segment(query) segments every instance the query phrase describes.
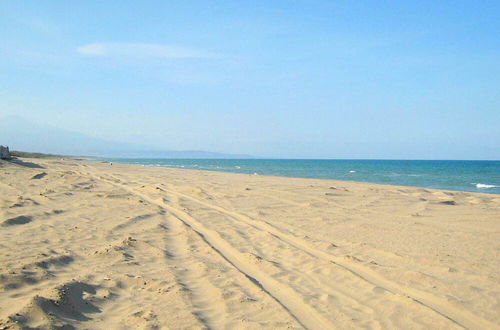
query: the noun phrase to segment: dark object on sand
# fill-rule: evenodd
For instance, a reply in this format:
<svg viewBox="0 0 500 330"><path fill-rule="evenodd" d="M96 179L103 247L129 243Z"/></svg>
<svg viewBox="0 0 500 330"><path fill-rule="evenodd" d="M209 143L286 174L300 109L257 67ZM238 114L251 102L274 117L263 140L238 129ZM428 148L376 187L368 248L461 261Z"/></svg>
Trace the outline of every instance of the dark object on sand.
<svg viewBox="0 0 500 330"><path fill-rule="evenodd" d="M16 225L20 225L28 223L32 221L32 217L30 216L19 216L5 220L2 224L3 227L8 226Z"/></svg>
<svg viewBox="0 0 500 330"><path fill-rule="evenodd" d="M42 172L42 173L37 174L32 177L31 179L40 179L46 176L47 174L46 172Z"/></svg>

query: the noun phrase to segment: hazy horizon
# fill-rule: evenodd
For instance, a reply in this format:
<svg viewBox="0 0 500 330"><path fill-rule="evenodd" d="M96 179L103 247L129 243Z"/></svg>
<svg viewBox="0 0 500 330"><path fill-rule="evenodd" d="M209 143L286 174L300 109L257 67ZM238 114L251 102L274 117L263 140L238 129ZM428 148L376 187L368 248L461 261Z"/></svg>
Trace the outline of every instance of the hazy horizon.
<svg viewBox="0 0 500 330"><path fill-rule="evenodd" d="M16 115L33 123L41 129L4 130L0 143L46 149L36 151L89 149L115 151L136 146L151 151L201 150L213 153L250 155L264 158L317 159L407 159L500 160L500 40L496 31L500 30L500 2L467 3L422 1L416 2L350 2L310 1L261 3L220 1L215 4L194 1L172 2L152 1L140 2L124 1L68 3L67 2L0 2L0 72L0 118Z"/></svg>

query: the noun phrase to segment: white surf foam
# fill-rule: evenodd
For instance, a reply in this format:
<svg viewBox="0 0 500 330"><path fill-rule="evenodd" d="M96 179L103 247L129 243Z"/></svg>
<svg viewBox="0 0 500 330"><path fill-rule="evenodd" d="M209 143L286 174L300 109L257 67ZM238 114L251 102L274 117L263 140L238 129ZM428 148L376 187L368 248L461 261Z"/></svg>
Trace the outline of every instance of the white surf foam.
<svg viewBox="0 0 500 330"><path fill-rule="evenodd" d="M500 186L492 185L485 184L479 183L477 183L475 184L476 188L481 189L486 189L498 187Z"/></svg>

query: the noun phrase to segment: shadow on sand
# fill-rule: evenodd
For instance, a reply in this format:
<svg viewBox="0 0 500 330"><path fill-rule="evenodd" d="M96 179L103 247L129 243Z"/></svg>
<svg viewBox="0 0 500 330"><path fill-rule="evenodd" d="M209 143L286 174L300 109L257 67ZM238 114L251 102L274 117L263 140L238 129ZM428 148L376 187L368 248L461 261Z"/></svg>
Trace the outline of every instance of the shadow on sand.
<svg viewBox="0 0 500 330"><path fill-rule="evenodd" d="M32 168L44 168L44 167L38 164L32 162L28 162L18 159L10 159L9 162L15 164L25 167Z"/></svg>

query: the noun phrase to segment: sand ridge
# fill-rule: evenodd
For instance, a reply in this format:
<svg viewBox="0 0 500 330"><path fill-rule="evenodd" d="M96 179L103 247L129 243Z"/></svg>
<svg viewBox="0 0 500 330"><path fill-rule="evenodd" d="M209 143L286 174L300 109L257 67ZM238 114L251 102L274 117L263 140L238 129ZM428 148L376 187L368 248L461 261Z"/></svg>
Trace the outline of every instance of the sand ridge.
<svg viewBox="0 0 500 330"><path fill-rule="evenodd" d="M500 284L499 268L500 232L500 196L327 180L270 177L212 172L69 160L36 160L38 167L3 163L0 169L1 216L0 267L0 326L16 328L69 326L79 328L216 328L303 328L314 329L337 328L499 328Z"/></svg>

